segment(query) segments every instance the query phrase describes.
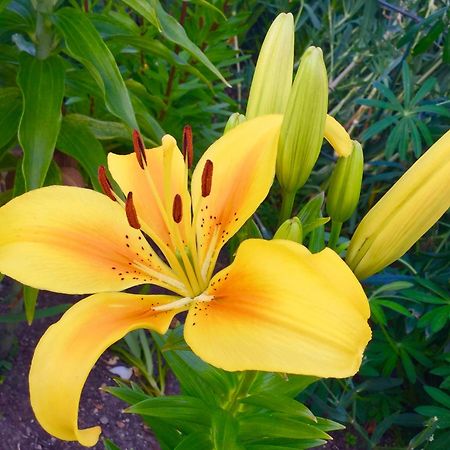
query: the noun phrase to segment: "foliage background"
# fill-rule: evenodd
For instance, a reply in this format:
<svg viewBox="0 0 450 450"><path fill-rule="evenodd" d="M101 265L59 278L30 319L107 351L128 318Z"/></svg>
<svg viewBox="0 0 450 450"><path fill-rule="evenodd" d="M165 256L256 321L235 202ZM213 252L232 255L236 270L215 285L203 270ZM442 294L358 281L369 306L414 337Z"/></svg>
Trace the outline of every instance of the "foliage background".
<svg viewBox="0 0 450 450"><path fill-rule="evenodd" d="M296 62L308 45L322 46L328 71L330 90L329 109L363 145L366 162L362 195L358 209L342 233L348 237L367 210L423 152L449 128L450 7L445 0L402 0L397 2L352 0L282 1L164 1L124 0L96 1L0 0L0 205L28 189L58 183L98 187L96 171L108 151L128 152L131 146L131 129L139 127L149 145L155 145L164 133L172 133L180 142L182 127L189 122L194 129L196 157L220 134L230 113L244 110L258 51L270 23L279 12L292 12L296 20ZM450 446L450 368L449 339L450 301L449 288L450 260L448 215L444 218L398 263L366 281L372 312L373 337L359 375L349 380L320 380L300 395L313 412L345 424L367 448L375 448L386 434L398 448L441 450ZM131 337L117 349L142 366L143 383L153 395L163 392L150 358L143 350L147 336ZM333 153L326 145L310 179L298 198L298 207L313 195L324 190L332 168ZM275 186L267 204L258 214L270 234L275 227L280 194ZM34 313L37 293L29 287L23 291L26 316L30 322ZM162 343L152 344L154 355L160 355Z"/></svg>

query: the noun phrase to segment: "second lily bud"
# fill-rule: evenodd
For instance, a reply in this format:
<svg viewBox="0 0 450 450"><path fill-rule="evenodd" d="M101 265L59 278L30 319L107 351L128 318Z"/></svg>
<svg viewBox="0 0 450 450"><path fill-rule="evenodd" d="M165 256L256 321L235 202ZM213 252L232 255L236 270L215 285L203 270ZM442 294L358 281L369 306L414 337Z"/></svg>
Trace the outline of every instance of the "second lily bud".
<svg viewBox="0 0 450 450"><path fill-rule="evenodd" d="M276 171L277 177L284 192L295 192L305 184L318 158L324 135L325 122L327 114L328 96L328 85L326 68L323 59L322 50L317 47L309 47L302 56L299 68L295 78L284 117L280 137Z"/></svg>
<svg viewBox="0 0 450 450"><path fill-rule="evenodd" d="M351 154L345 157L340 156L333 171L330 181L327 196L326 208L328 214L334 221L342 223L349 219L357 207L361 189L364 162L362 148L359 142L353 140L353 148Z"/></svg>

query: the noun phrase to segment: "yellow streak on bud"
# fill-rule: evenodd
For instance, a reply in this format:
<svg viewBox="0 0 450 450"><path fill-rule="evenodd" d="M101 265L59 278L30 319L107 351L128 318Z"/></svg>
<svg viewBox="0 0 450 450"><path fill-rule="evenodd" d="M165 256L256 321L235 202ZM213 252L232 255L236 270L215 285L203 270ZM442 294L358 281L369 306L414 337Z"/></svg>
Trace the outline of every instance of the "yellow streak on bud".
<svg viewBox="0 0 450 450"><path fill-rule="evenodd" d="M325 124L324 137L333 148L337 155L341 157L346 157L350 155L353 148L353 144L351 139L349 135L345 129L336 119L329 115L327 115Z"/></svg>
<svg viewBox="0 0 450 450"><path fill-rule="evenodd" d="M381 270L398 259L445 213L450 206L450 131L443 135L394 185L366 215L361 222L351 240L346 259L347 263L358 278L363 279Z"/></svg>
<svg viewBox="0 0 450 450"><path fill-rule="evenodd" d="M261 115L279 113L284 113L288 100L292 84L293 65L294 55L294 20L292 14L280 13L272 24L267 33L260 51L250 90L246 114L247 119L251 119Z"/></svg>

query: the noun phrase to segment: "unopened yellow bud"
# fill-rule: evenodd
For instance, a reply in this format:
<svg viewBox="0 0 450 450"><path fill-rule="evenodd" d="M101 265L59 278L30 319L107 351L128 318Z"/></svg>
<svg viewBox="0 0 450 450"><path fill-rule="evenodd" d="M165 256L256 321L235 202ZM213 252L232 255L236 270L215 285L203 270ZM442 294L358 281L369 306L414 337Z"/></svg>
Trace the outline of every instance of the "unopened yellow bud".
<svg viewBox="0 0 450 450"><path fill-rule="evenodd" d="M323 60L322 49L315 47L309 47L302 57L300 64L289 99L282 125L280 137L276 171L277 177L284 192L294 192L304 185L308 178L318 157L323 140L328 100L328 86L326 68Z"/></svg>
<svg viewBox="0 0 450 450"><path fill-rule="evenodd" d="M294 20L292 14L280 13L272 24L267 33L260 51L255 71L251 85L246 114L247 120L261 115L277 113L284 113L288 100L292 84L293 65L294 55Z"/></svg>
<svg viewBox="0 0 450 450"><path fill-rule="evenodd" d="M236 112L236 113L231 114L224 129L224 133L222 134L225 134L246 120L245 116L241 114Z"/></svg>
<svg viewBox="0 0 450 450"><path fill-rule="evenodd" d="M353 150L349 156L345 157L339 157L332 174L329 185L327 196L326 208L328 214L333 220L341 223L349 219L357 207L361 189L364 162L362 148L359 142L352 141Z"/></svg>
<svg viewBox="0 0 450 450"><path fill-rule="evenodd" d="M303 238L303 233L301 221L298 217L294 217L289 219L282 223L274 235L273 239L283 239L301 243Z"/></svg>
<svg viewBox="0 0 450 450"><path fill-rule="evenodd" d="M447 210L450 206L450 130L438 140L394 185L366 215L357 228L351 240L346 259L347 263L359 279L363 279L381 270L402 256Z"/></svg>
<svg viewBox="0 0 450 450"><path fill-rule="evenodd" d="M329 115L327 115L325 124L324 137L334 149L338 156L345 157L350 155L353 149L353 143L349 135L345 129L336 119Z"/></svg>

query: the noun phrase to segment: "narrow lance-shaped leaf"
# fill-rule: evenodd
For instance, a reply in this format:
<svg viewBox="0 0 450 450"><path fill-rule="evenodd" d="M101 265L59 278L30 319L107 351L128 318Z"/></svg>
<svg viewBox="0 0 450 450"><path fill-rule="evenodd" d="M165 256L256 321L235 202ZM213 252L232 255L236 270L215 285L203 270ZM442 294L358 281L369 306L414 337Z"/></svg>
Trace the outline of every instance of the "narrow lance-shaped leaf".
<svg viewBox="0 0 450 450"><path fill-rule="evenodd" d="M129 95L119 70L112 54L87 16L74 8L62 8L54 17L55 24L60 32L64 37L68 53L87 68L102 90L104 94L106 106L110 112L121 119L131 128L138 128Z"/></svg>
<svg viewBox="0 0 450 450"><path fill-rule="evenodd" d="M24 152L23 169L26 189L31 190L42 186L52 159L61 120L61 108L64 92L64 69L61 59L55 56L44 60L40 60L22 52L19 59L20 66L18 77L18 83L21 89L23 98L23 109L19 127L19 142Z"/></svg>
<svg viewBox="0 0 450 450"><path fill-rule="evenodd" d="M57 145L60 150L76 159L82 166L89 176L94 187L100 191L100 186L97 177L97 170L100 165L106 165L106 156L102 146L85 123L71 120L69 115L63 119L60 133L58 137Z"/></svg>
<svg viewBox="0 0 450 450"><path fill-rule="evenodd" d="M0 88L0 148L7 144L17 132L18 126L20 119L22 107L21 106L20 91L15 87Z"/></svg>
<svg viewBox="0 0 450 450"><path fill-rule="evenodd" d="M159 1L155 0L145 1L147 0L123 0L126 4L150 22L162 33L164 37L183 48L199 61L213 73L223 82L228 86L230 86L220 72L201 50L190 40L181 24L173 17L164 10Z"/></svg>

